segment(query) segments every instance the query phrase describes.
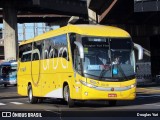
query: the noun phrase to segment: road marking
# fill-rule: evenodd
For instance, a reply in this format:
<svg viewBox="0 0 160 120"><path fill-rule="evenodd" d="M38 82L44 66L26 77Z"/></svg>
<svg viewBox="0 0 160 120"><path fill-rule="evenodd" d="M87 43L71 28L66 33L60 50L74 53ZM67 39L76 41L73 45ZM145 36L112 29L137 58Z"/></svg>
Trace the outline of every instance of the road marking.
<svg viewBox="0 0 160 120"><path fill-rule="evenodd" d="M160 95L145 95L147 96L140 95L142 96L137 96L137 98L150 97L160 97Z"/></svg>
<svg viewBox="0 0 160 120"><path fill-rule="evenodd" d="M10 103L18 105L24 104L25 103L15 102L10 102Z"/></svg>
<svg viewBox="0 0 160 120"><path fill-rule="evenodd" d="M1 103L0 102L0 106L5 105L7 104Z"/></svg>
<svg viewBox="0 0 160 120"><path fill-rule="evenodd" d="M46 110L48 109L44 110L47 111L51 112L53 110Z"/></svg>

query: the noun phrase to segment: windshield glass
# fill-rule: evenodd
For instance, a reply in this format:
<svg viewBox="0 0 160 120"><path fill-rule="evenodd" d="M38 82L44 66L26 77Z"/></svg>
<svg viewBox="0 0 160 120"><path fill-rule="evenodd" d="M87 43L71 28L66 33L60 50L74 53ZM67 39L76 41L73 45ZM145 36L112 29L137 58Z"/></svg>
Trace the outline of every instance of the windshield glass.
<svg viewBox="0 0 160 120"><path fill-rule="evenodd" d="M131 50L127 50L123 49L119 50L113 49L111 50L112 60L112 72L113 78L122 78L126 79L124 78L129 77L135 75L134 64L134 57Z"/></svg>
<svg viewBox="0 0 160 120"><path fill-rule="evenodd" d="M82 44L84 48L84 74L88 77L101 80L109 80L113 81L113 79L117 81L118 80L124 80L127 78L135 75L134 66L134 55L132 49L132 44L131 39L127 38L123 39L117 39L119 38L114 39L108 38L104 38L98 37L100 38L94 37L82 37Z"/></svg>
<svg viewBox="0 0 160 120"><path fill-rule="evenodd" d="M4 77L9 77L16 76L17 72L17 66L1 66L1 75Z"/></svg>

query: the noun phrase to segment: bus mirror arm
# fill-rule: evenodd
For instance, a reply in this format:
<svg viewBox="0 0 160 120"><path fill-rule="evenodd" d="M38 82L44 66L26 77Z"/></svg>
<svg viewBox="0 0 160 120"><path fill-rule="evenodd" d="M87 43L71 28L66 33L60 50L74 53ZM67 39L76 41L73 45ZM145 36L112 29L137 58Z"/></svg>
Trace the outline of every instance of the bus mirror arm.
<svg viewBox="0 0 160 120"><path fill-rule="evenodd" d="M83 69L84 71L83 66L84 54L84 50L82 44L79 42L75 41L74 43L75 43L78 48L78 49L80 56L80 61L81 65L80 63L81 67L81 72L82 76L84 76Z"/></svg>
<svg viewBox="0 0 160 120"><path fill-rule="evenodd" d="M143 47L138 44L134 43L134 49L135 47L138 51L138 60L142 60L143 58Z"/></svg>
<svg viewBox="0 0 160 120"><path fill-rule="evenodd" d="M80 56L80 58L84 59L84 52L82 44L79 42L76 41L74 42L78 48Z"/></svg>

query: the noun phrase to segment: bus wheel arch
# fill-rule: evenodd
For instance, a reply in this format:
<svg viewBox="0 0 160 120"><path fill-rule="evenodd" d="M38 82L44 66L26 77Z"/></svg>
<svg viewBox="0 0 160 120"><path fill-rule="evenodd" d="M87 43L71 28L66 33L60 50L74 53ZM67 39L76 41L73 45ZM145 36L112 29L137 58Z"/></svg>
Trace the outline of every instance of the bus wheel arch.
<svg viewBox="0 0 160 120"><path fill-rule="evenodd" d="M29 82L28 87L28 98L30 103L33 104L38 102L38 98L33 96L33 91L32 86Z"/></svg>
<svg viewBox="0 0 160 120"><path fill-rule="evenodd" d="M66 102L67 102L69 107L74 107L75 105L75 101L74 100L70 98L70 89L68 83L65 82L63 85L63 97Z"/></svg>

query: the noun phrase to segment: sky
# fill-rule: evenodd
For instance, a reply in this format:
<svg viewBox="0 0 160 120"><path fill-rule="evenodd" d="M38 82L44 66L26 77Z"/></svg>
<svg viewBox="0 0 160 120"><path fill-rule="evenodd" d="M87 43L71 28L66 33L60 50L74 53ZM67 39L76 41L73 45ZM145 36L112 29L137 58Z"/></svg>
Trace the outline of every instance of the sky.
<svg viewBox="0 0 160 120"><path fill-rule="evenodd" d="M45 26L45 23L29 23L19 24L18 22L18 40L23 41L21 40L26 40L34 37L45 32L54 29L52 30L59 28L59 26L54 26L48 27L50 26ZM0 24L0 28L3 28L3 24Z"/></svg>

